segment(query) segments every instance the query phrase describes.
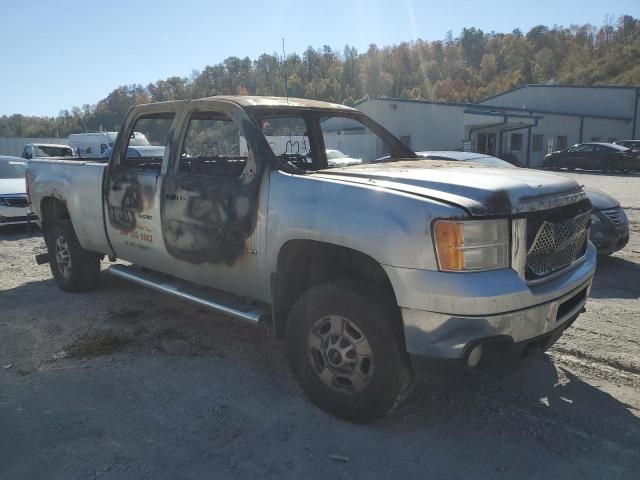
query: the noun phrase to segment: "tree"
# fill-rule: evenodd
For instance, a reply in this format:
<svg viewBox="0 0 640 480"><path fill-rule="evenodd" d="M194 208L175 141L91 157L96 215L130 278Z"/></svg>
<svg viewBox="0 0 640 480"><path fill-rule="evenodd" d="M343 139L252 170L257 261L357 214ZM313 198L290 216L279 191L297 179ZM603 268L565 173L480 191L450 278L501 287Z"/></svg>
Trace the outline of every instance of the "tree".
<svg viewBox="0 0 640 480"><path fill-rule="evenodd" d="M70 133L101 129L112 130L121 125L127 110L132 106L140 103L205 97L224 94L285 96L285 76L289 95L326 100L353 105L357 99L390 96L417 99L422 98L442 101L469 102L530 82L545 83L552 79L558 83L640 85L640 20L625 14L616 20L608 16L599 28L589 25L552 26L536 25L525 36L518 28L509 33L485 33L474 27L464 28L457 39L450 30L443 40L406 42L382 48L372 43L364 54L347 45L340 53L327 44L318 49L310 46L300 55L293 53L284 58L275 53L265 53L254 59L232 56L193 73L188 77L173 76L145 85L131 85L119 86L95 104L61 110L56 117L10 115L0 116L0 136L66 136Z"/></svg>

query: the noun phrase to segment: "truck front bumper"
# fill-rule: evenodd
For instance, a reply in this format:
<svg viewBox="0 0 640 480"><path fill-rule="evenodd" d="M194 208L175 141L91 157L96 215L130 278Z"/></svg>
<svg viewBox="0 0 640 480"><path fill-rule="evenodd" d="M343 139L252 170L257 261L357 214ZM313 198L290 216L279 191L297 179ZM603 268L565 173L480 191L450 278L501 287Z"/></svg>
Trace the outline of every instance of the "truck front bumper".
<svg viewBox="0 0 640 480"><path fill-rule="evenodd" d="M530 343L542 347L550 340L552 344L570 323L582 312L591 288L597 258L595 246L589 244L586 254L580 262L560 275L545 282L534 285L529 284L511 269L472 273L453 273L400 268L384 266L394 289L403 320L406 349L411 354L440 359L467 359L475 347L483 343L485 353L489 350L498 351L497 344L512 351L514 346L521 346L524 351Z"/></svg>

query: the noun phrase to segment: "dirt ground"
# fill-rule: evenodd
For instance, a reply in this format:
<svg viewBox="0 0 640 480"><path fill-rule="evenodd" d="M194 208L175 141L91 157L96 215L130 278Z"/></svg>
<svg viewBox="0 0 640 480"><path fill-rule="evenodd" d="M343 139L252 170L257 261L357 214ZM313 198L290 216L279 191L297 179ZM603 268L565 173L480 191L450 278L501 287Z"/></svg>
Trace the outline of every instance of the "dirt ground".
<svg viewBox="0 0 640 480"><path fill-rule="evenodd" d="M588 308L546 356L541 356L508 376L480 385L463 384L433 391L422 378L408 400L395 413L372 425L359 426L340 421L315 408L301 393L287 369L282 344L261 330L215 315L204 309L130 284L103 272L99 289L87 294L67 294L56 288L47 266L36 266L33 255L44 250L42 238L17 227L0 232L0 479L74 479L347 478L567 478L639 478L640 454L640 176L570 175L587 186L601 189L619 198L631 221L631 242L623 251L600 261Z"/></svg>

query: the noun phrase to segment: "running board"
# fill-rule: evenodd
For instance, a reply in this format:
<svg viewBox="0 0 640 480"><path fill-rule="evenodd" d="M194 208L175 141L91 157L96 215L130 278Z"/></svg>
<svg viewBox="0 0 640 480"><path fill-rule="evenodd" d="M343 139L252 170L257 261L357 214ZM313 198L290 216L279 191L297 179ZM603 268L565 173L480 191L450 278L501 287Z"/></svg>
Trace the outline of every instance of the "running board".
<svg viewBox="0 0 640 480"><path fill-rule="evenodd" d="M113 265L107 270L115 276L164 293L205 306L225 315L254 324L258 324L268 318L269 314L267 310L261 310L257 306L240 303L234 298L225 294L208 291L188 282L182 281L173 277L133 267L122 265Z"/></svg>

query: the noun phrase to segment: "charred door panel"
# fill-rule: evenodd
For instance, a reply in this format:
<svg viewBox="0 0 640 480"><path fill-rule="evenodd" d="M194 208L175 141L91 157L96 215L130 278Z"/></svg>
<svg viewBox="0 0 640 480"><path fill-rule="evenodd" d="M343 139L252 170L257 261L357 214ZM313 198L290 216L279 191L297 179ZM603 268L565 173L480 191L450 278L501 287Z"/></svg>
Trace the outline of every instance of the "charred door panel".
<svg viewBox="0 0 640 480"><path fill-rule="evenodd" d="M163 233L165 244L169 254L183 260L194 263L210 262L231 265L239 258L248 253L247 240L253 233L256 223L257 190L256 177L246 183L232 179L222 179L180 174L169 177L164 183L163 204Z"/></svg>

